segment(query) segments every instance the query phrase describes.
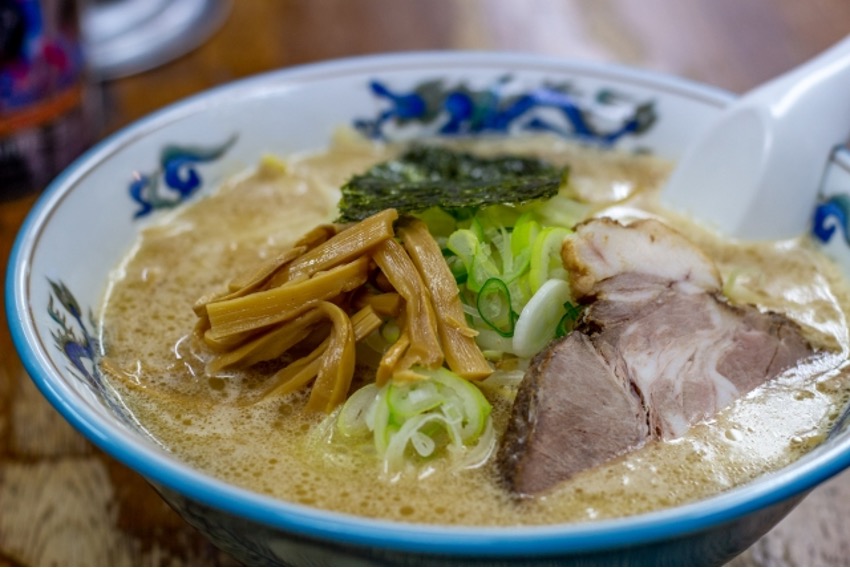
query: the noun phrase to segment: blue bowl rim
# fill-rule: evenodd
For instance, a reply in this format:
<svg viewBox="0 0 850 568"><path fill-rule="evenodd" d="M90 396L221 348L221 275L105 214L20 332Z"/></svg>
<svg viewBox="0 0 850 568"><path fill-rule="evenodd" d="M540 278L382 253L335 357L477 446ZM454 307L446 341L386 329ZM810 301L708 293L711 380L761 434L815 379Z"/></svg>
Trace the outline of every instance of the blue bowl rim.
<svg viewBox="0 0 850 568"><path fill-rule="evenodd" d="M689 504L635 516L606 520L538 526L476 527L415 524L363 518L280 501L237 487L190 468L172 456L146 446L114 424L89 411L86 405L72 402L76 395L61 383L53 380L48 359L33 346L34 328L28 318L27 287L34 236L83 174L122 146L170 122L241 95L258 92L270 81L278 87L285 82L295 84L334 75L416 67L442 69L464 65L565 70L664 89L722 107L736 98L732 93L674 76L615 64L576 61L542 55L510 52L436 51L359 56L303 65L267 72L219 86L179 101L134 122L91 147L49 185L25 219L14 244L7 269L5 300L12 339L27 372L45 397L78 430L101 449L154 483L207 506L265 525L297 534L363 547L375 547L415 553L483 557L533 557L603 551L667 540L704 531L799 495L850 466L850 436L838 443L824 445L786 468L729 491Z"/></svg>

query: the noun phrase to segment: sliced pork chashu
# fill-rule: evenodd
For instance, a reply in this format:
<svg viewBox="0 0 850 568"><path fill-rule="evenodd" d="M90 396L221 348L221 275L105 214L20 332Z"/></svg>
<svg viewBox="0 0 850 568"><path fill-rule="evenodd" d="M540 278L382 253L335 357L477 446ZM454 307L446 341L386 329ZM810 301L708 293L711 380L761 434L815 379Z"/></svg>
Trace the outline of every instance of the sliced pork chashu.
<svg viewBox="0 0 850 568"><path fill-rule="evenodd" d="M625 226L606 218L580 224L574 237L565 242L562 254L576 299L587 307L574 332L550 345L534 358L521 384L497 459L500 472L511 491L524 496L544 491L580 471L605 462L654 440L679 437L694 423L709 417L738 397L809 357L814 352L794 322L777 313L763 313L754 307L731 305L720 293L720 277L713 263L683 236L658 221L644 220Z"/></svg>

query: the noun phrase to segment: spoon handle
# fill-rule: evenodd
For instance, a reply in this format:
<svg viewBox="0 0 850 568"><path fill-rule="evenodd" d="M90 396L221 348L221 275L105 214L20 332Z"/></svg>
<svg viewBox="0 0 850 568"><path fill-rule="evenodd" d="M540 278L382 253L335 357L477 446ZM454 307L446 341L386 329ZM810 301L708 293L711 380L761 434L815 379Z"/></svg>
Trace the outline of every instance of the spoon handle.
<svg viewBox="0 0 850 568"><path fill-rule="evenodd" d="M850 105L845 95L850 93L850 35L818 55L797 67L757 87L745 96L750 104L763 104L769 107L778 120L788 113L802 113L805 118L835 125L834 113L850 116ZM850 132L850 124L846 124L845 133ZM834 125L834 129L843 128Z"/></svg>
<svg viewBox="0 0 850 568"><path fill-rule="evenodd" d="M748 239L773 239L794 237L806 232L829 157L835 146L844 142L850 130L850 36L813 59L749 92L730 105L697 141L687 149L664 190L665 201L732 236Z"/></svg>

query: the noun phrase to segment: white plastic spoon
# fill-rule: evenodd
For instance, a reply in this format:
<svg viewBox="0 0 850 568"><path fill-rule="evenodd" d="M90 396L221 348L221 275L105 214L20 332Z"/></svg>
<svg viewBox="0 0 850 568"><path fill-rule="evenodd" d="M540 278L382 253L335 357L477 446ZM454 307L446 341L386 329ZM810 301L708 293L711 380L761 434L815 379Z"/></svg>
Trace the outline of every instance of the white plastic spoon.
<svg viewBox="0 0 850 568"><path fill-rule="evenodd" d="M815 205L818 189L832 150L850 135L850 36L806 63L754 89L732 103L713 124L686 149L663 191L663 202L731 236L743 239L777 239L794 237L806 232Z"/></svg>

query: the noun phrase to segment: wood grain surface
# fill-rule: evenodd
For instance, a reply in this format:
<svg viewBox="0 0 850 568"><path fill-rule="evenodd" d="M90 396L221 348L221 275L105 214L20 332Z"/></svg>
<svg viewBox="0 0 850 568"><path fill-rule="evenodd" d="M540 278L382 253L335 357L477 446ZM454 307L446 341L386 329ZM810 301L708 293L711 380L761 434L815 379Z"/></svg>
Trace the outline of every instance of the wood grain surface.
<svg viewBox="0 0 850 568"><path fill-rule="evenodd" d="M611 61L679 75L736 92L744 91L808 59L850 32L850 1L841 0L234 0L227 21L215 35L189 54L150 71L100 85L103 135L180 98L213 86L264 71L331 58L378 52L444 49L483 49L514 50L598 61ZM0 340L0 565L230 565L235 561L215 549L171 511L140 477L103 454L75 432L47 403L26 376L13 352L4 314ZM732 564L737 565L849 565L850 557L850 476L847 472L817 489L778 526ZM0 203L0 261L5 267L14 235L35 196Z"/></svg>

